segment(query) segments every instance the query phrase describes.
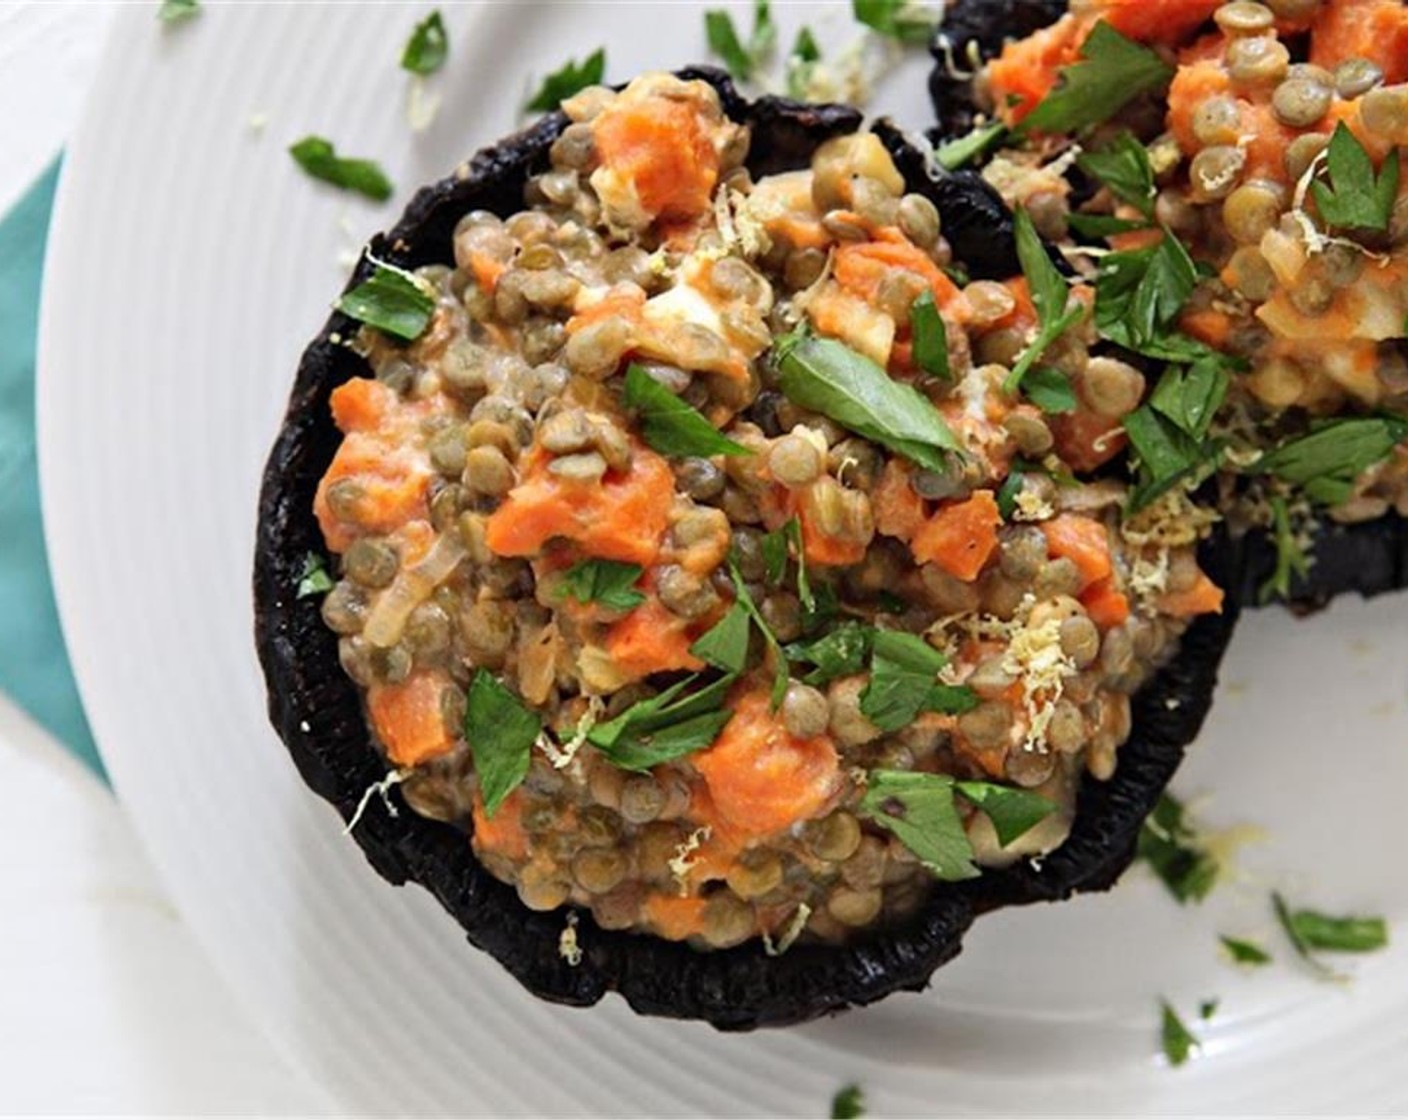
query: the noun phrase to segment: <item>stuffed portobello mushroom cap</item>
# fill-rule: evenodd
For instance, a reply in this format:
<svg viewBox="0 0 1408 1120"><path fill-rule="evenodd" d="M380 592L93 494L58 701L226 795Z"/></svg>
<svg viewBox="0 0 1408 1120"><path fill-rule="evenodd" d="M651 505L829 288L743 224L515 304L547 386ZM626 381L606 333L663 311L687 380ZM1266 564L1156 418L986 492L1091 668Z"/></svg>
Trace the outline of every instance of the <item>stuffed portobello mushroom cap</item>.
<svg viewBox="0 0 1408 1120"><path fill-rule="evenodd" d="M396 885L415 881L430 891L463 927L471 943L491 954L536 996L583 1007L616 990L638 1013L706 1021L724 1030L791 1024L925 986L934 970L955 956L974 915L1003 905L1067 897L1075 891L1107 888L1132 859L1137 833L1207 713L1219 661L1235 620L1235 609L1197 619L1184 636L1179 652L1135 698L1133 729L1111 780L1083 782L1071 838L1036 867L1026 862L961 884L937 884L917 915L842 946L795 945L782 955L770 956L758 941L710 953L652 936L598 928L587 911L574 911L580 959L571 964L560 950L565 913L532 911L478 863L463 831L410 812L393 788L385 799L364 795L386 775L386 764L368 732L357 687L339 666L337 637L321 620L317 600L295 596L306 557L325 548L313 510L315 492L342 439L328 410L331 391L351 378L368 376L368 362L345 344L359 324L335 312L303 355L284 421L263 476L254 574L257 646L267 683L270 718L308 785L349 821L362 808L353 836L379 874ZM479 208L507 216L520 208L526 179L546 166L551 145L569 122L559 112L469 159L454 175L418 193L395 228L373 239L348 288L372 274L371 257L407 268L451 259L452 232L463 214ZM722 72L701 67L679 74L714 86L728 117L752 130L748 168L756 174L803 167L823 140L858 129L860 115L848 107L803 105L773 98L743 100ZM987 229L988 245L972 241L973 269L1010 276L1010 218L993 193L971 178L936 183L906 151L898 131L881 131L913 190L925 193L940 207L946 227ZM1224 584L1229 570L1222 541L1206 543L1201 559L1210 577Z"/></svg>

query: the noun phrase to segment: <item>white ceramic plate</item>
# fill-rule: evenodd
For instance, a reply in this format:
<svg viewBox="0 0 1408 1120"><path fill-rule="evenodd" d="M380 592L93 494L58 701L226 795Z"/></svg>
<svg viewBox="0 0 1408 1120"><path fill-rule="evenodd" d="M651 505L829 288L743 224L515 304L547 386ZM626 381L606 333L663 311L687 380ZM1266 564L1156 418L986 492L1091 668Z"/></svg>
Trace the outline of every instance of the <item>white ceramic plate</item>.
<svg viewBox="0 0 1408 1120"><path fill-rule="evenodd" d="M122 13L65 171L45 293L40 396L41 464L52 555L65 625L88 710L116 782L174 895L221 969L283 1048L357 1113L820 1115L841 1083L859 1080L881 1114L1403 1111L1408 1095L1397 1065L1408 1044L1408 944L1359 962L1351 987L1321 984L1291 962L1265 905L1270 884L1329 910L1371 910L1408 920L1399 823L1408 776L1405 602L1345 603L1307 625L1276 613L1247 620L1231 655L1220 706L1179 787L1214 794L1204 815L1219 826L1251 821L1267 832L1241 859L1242 879L1201 908L1180 911L1152 881L1137 875L1111 896L986 919L928 994L898 996L869 1011L786 1032L727 1038L701 1026L635 1019L615 998L585 1013L536 1003L464 939L426 894L388 888L366 866L329 809L305 791L264 719L248 592L257 480L304 340L315 331L342 279L336 258L397 213L340 197L302 177L283 149L308 131L329 134L349 153L381 157L399 183L399 200L511 126L529 76L608 43L611 78L702 56L701 13L693 4L564 4L453 8L453 62L435 82L445 108L425 136L407 130L398 51L421 6L211 6L193 23L163 32L145 6ZM1200 999L1222 997L1201 1059L1175 1072L1158 1059L1157 998L1163 993L1191 1015ZM1262 937L1277 950L1277 966L1244 976L1218 959L1217 931ZM926 121L922 59L885 85L882 104L916 127ZM781 5L785 42L803 18L829 24L832 42L849 35L843 7Z"/></svg>

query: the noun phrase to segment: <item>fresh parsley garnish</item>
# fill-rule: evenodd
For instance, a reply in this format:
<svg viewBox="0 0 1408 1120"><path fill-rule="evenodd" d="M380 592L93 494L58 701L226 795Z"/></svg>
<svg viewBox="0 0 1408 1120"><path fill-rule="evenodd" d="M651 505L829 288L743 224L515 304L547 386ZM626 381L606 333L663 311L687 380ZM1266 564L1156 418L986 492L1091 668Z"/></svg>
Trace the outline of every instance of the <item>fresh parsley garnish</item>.
<svg viewBox="0 0 1408 1120"><path fill-rule="evenodd" d="M739 37L729 12L721 10L709 10L704 13L707 40L710 50L721 58L732 76L741 81L749 80L775 46L777 34L776 27L772 20L768 0L755 0L752 33L746 47Z"/></svg>
<svg viewBox="0 0 1408 1120"><path fill-rule="evenodd" d="M324 558L316 553L310 552L306 554L303 568L296 590L296 598L301 599L326 593L334 587L334 580L327 570Z"/></svg>
<svg viewBox="0 0 1408 1120"><path fill-rule="evenodd" d="M424 76L436 73L444 64L448 55L449 46L448 37L441 13L437 8L416 25L403 50L400 60L401 67L409 72Z"/></svg>
<svg viewBox="0 0 1408 1120"><path fill-rule="evenodd" d="M735 601L719 622L692 644L689 650L692 654L709 664L732 673L742 673L747 663L751 626L751 615L741 602Z"/></svg>
<svg viewBox="0 0 1408 1120"><path fill-rule="evenodd" d="M1088 240L1108 238L1120 234L1148 228L1148 223L1141 220L1127 219L1101 214L1086 214L1077 212L1069 215L1067 220L1070 227L1077 235Z"/></svg>
<svg viewBox="0 0 1408 1120"><path fill-rule="evenodd" d="M529 111L551 111L557 109L560 103L586 88L600 83L604 77L606 62L605 48L599 48L579 63L571 59L559 69L546 77L537 91L524 107Z"/></svg>
<svg viewBox="0 0 1408 1120"><path fill-rule="evenodd" d="M939 18L938 12L908 0L852 0L852 9L855 19L883 35L907 44L927 45L932 37Z"/></svg>
<svg viewBox="0 0 1408 1120"><path fill-rule="evenodd" d="M982 782L959 781L946 774L881 769L870 771L859 811L894 834L936 877L944 881L958 881L978 876L973 850L955 800L956 793L989 817L1003 847L1030 831L1057 808L1051 801L1029 791Z"/></svg>
<svg viewBox="0 0 1408 1120"><path fill-rule="evenodd" d="M1289 599L1295 579L1304 579L1309 573L1310 559L1297 537L1292 525L1288 503L1284 497L1274 495L1269 501L1272 517L1272 536L1277 551L1276 564L1272 574L1258 588L1258 599L1263 605L1276 597Z"/></svg>
<svg viewBox="0 0 1408 1120"><path fill-rule="evenodd" d="M976 878L980 873L973 861L974 853L955 803L955 780L949 775L908 771L872 770L868 776L867 788L859 805L859 811L896 836L937 879L950 882Z"/></svg>
<svg viewBox="0 0 1408 1120"><path fill-rule="evenodd" d="M1197 269L1185 246L1168 230L1157 244L1140 249L1113 253L1103 258L1096 284L1095 322L1104 336L1128 349L1154 357L1173 360L1189 360L1206 355L1207 351L1192 339L1177 334L1173 324L1198 282Z"/></svg>
<svg viewBox="0 0 1408 1120"><path fill-rule="evenodd" d="M1215 885L1219 872L1219 866L1187 821L1184 807L1173 795L1165 793L1141 829L1137 845L1137 857L1147 862L1179 904L1205 899Z"/></svg>
<svg viewBox="0 0 1408 1120"><path fill-rule="evenodd" d="M1084 315L1084 306L1078 303L1068 308L1070 289L1065 279L1054 265L1026 209L1018 208L1015 214L1015 238L1018 257L1038 316L1038 332L1036 337L1020 356L1005 380L1004 387L1008 393L1017 394L1027 373L1057 338Z"/></svg>
<svg viewBox="0 0 1408 1120"><path fill-rule="evenodd" d="M797 565L797 586L798 596L804 611L815 612L817 603L810 584L810 578L806 563L802 529L800 519L795 515L778 528L764 535L761 544L765 573L769 582L774 585L780 583L785 575L788 561L794 551Z"/></svg>
<svg viewBox="0 0 1408 1120"><path fill-rule="evenodd" d="M1272 963L1273 958L1264 948L1250 941L1223 935L1218 939L1234 963L1254 967L1259 967Z"/></svg>
<svg viewBox="0 0 1408 1120"><path fill-rule="evenodd" d="M156 16L161 21L169 24L185 21L200 13L201 7L199 0L162 0Z"/></svg>
<svg viewBox="0 0 1408 1120"><path fill-rule="evenodd" d="M774 681L771 693L771 705L774 710L782 704L790 678L788 662L780 642L762 615L750 593L734 559L730 557L728 562L730 576L735 589L736 599L735 605L741 606L752 620L763 640L774 669Z"/></svg>
<svg viewBox="0 0 1408 1120"><path fill-rule="evenodd" d="M678 458L752 454L749 449L726 437L699 412L653 378L639 365L631 363L625 379L624 404L638 414L641 435L646 443L661 454Z"/></svg>
<svg viewBox="0 0 1408 1120"><path fill-rule="evenodd" d="M1118 198L1133 206L1148 219L1153 220L1155 191L1154 176L1147 148L1129 132L1123 132L1100 150L1081 153L1076 164L1087 174L1101 181Z"/></svg>
<svg viewBox="0 0 1408 1120"><path fill-rule="evenodd" d="M640 701L609 721L597 724L588 731L587 740L618 768L641 772L711 745L731 716L732 712L723 708L724 700L736 677L730 674L692 692L699 679L697 675L690 676L653 697Z"/></svg>
<svg viewBox="0 0 1408 1120"><path fill-rule="evenodd" d="M1230 379L1222 362L1210 358L1197 361L1188 367L1172 367L1164 371L1149 400L1149 406L1170 421L1181 431L1196 440L1204 440L1215 415L1226 396Z"/></svg>
<svg viewBox="0 0 1408 1120"><path fill-rule="evenodd" d="M932 291L927 288L912 304L910 312L910 323L912 328L914 357L921 370L928 374L948 380L952 377L949 362L949 352L946 326L937 306Z"/></svg>
<svg viewBox="0 0 1408 1120"><path fill-rule="evenodd" d="M1037 367L1028 372L1023 380L1022 387L1025 396L1043 412L1049 414L1061 414L1075 411L1078 403L1074 388L1069 378L1055 367Z"/></svg>
<svg viewBox="0 0 1408 1120"><path fill-rule="evenodd" d="M1016 509L1016 498L1022 491L1024 483L1024 474L1014 467L1004 480L996 495L996 501L1000 516L1006 521L1010 521Z"/></svg>
<svg viewBox="0 0 1408 1120"><path fill-rule="evenodd" d="M933 404L913 387L890 377L886 371L868 358L837 341L795 331L776 342L774 350L781 392L793 403L826 416L848 430L881 444L928 469L943 470L946 466L946 452L958 451L957 439Z"/></svg>
<svg viewBox="0 0 1408 1120"><path fill-rule="evenodd" d="M629 610L645 602L646 597L634 587L644 571L640 565L601 559L586 559L576 563L563 574L559 594L572 598L583 604L595 602L611 610Z"/></svg>
<svg viewBox="0 0 1408 1120"><path fill-rule="evenodd" d="M813 666L812 670L801 679L810 686L820 686L840 677L854 675L863 671L871 651L874 628L846 621L824 636L811 640L795 642L785 647L784 652L790 661Z"/></svg>
<svg viewBox="0 0 1408 1120"><path fill-rule="evenodd" d="M931 711L958 714L971 710L979 701L971 688L938 683L936 676L948 663L948 659L920 636L903 632L876 630L871 637L871 677L860 696L860 712L882 731L894 732L910 724L920 712Z"/></svg>
<svg viewBox="0 0 1408 1120"><path fill-rule="evenodd" d="M1131 41L1102 20L1094 26L1081 49L1081 61L1062 69L1056 86L1021 123L1020 132L1034 131L1052 134L1077 132L1107 120L1135 98L1168 82L1174 70L1153 51Z"/></svg>
<svg viewBox="0 0 1408 1120"><path fill-rule="evenodd" d="M980 157L1006 137L1007 129L1000 121L975 129L964 135L944 143L934 150L933 157L945 170L954 171Z"/></svg>
<svg viewBox="0 0 1408 1120"><path fill-rule="evenodd" d="M344 294L335 305L338 310L361 322L406 341L414 341L426 330L434 314L436 297L427 284L408 271L376 261L372 275Z"/></svg>
<svg viewBox="0 0 1408 1120"><path fill-rule="evenodd" d="M465 739L470 746L486 815L492 817L507 796L522 783L529 770L531 749L542 731L541 717L526 706L518 697L486 670L478 669L468 690L464 728Z"/></svg>
<svg viewBox="0 0 1408 1120"><path fill-rule="evenodd" d="M1361 474L1387 457L1408 435L1408 421L1395 417L1350 417L1317 422L1306 435L1287 441L1266 454L1250 468L1255 473L1272 475L1301 490L1314 502L1332 506L1345 502L1352 496L1355 483Z"/></svg>
<svg viewBox="0 0 1408 1120"><path fill-rule="evenodd" d="M1000 846L1005 847L1029 832L1054 812L1057 807L1052 801L1029 790L980 781L957 781L955 789L967 800L986 815L992 824Z"/></svg>
<svg viewBox="0 0 1408 1120"><path fill-rule="evenodd" d="M1350 129L1342 121L1337 124L1327 149L1327 167L1330 185L1317 181L1310 186L1321 217L1328 225L1340 228L1382 232L1388 229L1398 192L1401 170L1399 152L1395 147L1386 159L1381 170L1376 174L1371 157Z"/></svg>
<svg viewBox="0 0 1408 1120"><path fill-rule="evenodd" d="M794 99L801 100L806 97L814 70L821 57L821 51L809 27L803 26L799 31L786 61L786 80L788 96Z"/></svg>
<svg viewBox="0 0 1408 1120"><path fill-rule="evenodd" d="M377 201L386 201L393 192L393 186L381 167L373 160L340 157L331 141L311 134L290 146L289 152L301 168L312 177L342 189L358 193Z"/></svg>
<svg viewBox="0 0 1408 1120"><path fill-rule="evenodd" d="M1201 1042L1187 1027L1167 1000L1161 1000L1162 1016L1161 1034L1163 1050L1170 1065L1176 1068L1186 1063L1194 1050L1201 1049Z"/></svg>
<svg viewBox="0 0 1408 1120"><path fill-rule="evenodd" d="M865 1116L865 1104L861 1087L856 1084L850 1084L837 1091L832 1100L830 1114L832 1120L858 1120Z"/></svg>

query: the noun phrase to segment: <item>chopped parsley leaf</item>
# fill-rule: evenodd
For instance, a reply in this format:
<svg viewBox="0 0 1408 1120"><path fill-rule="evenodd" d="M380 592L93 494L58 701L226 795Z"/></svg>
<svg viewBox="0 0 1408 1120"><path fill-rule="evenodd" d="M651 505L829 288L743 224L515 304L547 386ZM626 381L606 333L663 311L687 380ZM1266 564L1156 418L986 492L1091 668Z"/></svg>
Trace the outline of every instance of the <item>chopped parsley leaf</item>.
<svg viewBox="0 0 1408 1120"><path fill-rule="evenodd" d="M837 1091L833 1098L830 1112L831 1120L858 1120L865 1116L865 1107L862 1089L858 1084L850 1084Z"/></svg>
<svg viewBox="0 0 1408 1120"><path fill-rule="evenodd" d="M949 660L920 636L903 632L876 630L871 638L871 678L860 695L860 712L882 731L893 732L910 724L921 711L932 711L959 714L970 710L979 703L971 688L938 683L936 676Z"/></svg>
<svg viewBox="0 0 1408 1120"><path fill-rule="evenodd" d="M1199 1018L1205 1022L1211 1020L1220 1006L1220 999L1216 998L1213 998L1202 1001L1199 1005Z"/></svg>
<svg viewBox="0 0 1408 1120"><path fill-rule="evenodd" d="M1250 941L1223 935L1218 939L1232 960L1236 964L1258 967L1272 963L1273 958L1264 948Z"/></svg>
<svg viewBox="0 0 1408 1120"><path fill-rule="evenodd" d="M1164 1053L1170 1065L1176 1068L1181 1066L1187 1062L1193 1051L1201 1048L1201 1042L1186 1026L1167 1000L1161 1000L1162 1014L1161 1038Z"/></svg>
<svg viewBox="0 0 1408 1120"><path fill-rule="evenodd" d="M1182 431L1196 440L1205 439L1213 418L1226 396L1230 379L1224 364L1213 358L1199 359L1188 367L1171 367L1165 370L1150 398L1149 406L1171 421Z"/></svg>
<svg viewBox="0 0 1408 1120"><path fill-rule="evenodd" d="M1052 134L1077 132L1107 120L1135 98L1168 82L1174 70L1153 51L1131 41L1103 20L1094 26L1081 49L1081 61L1062 69L1056 86L1021 123L1020 131Z"/></svg>
<svg viewBox="0 0 1408 1120"><path fill-rule="evenodd" d="M916 362L925 373L948 380L952 378L949 362L949 351L946 325L936 305L932 290L926 289L911 306L910 319L913 336L913 351Z"/></svg>
<svg viewBox="0 0 1408 1120"><path fill-rule="evenodd" d="M564 101L587 87L600 83L604 76L606 61L605 48L599 48L579 63L571 59L559 69L546 77L537 91L524 107L529 111L553 111Z"/></svg>
<svg viewBox="0 0 1408 1120"><path fill-rule="evenodd" d="M1053 367L1037 367L1028 372L1023 380L1022 389L1027 398L1043 412L1049 414L1061 414L1075 411L1078 402L1071 382L1065 374Z"/></svg>
<svg viewBox="0 0 1408 1120"><path fill-rule="evenodd" d="M1327 148L1327 166L1330 183L1313 182L1311 190L1321 217L1328 225L1341 228L1382 232L1388 229L1398 192L1401 170L1398 149L1393 149L1376 175L1371 157L1344 122L1339 121Z"/></svg>
<svg viewBox="0 0 1408 1120"><path fill-rule="evenodd" d="M424 76L432 74L441 69L447 59L449 47L448 37L441 13L437 8L416 25L403 50L400 60L401 67L409 72Z"/></svg>
<svg viewBox="0 0 1408 1120"><path fill-rule="evenodd" d="M1313 423L1310 433L1284 443L1261 458L1251 469L1256 473L1274 475L1290 485L1300 487L1311 500L1326 505L1335 505L1345 502L1352 496L1355 483L1362 473L1387 457L1397 444L1408 438L1408 421L1395 417L1349 417Z"/></svg>
<svg viewBox="0 0 1408 1120"><path fill-rule="evenodd" d="M982 781L958 781L955 786L957 792L985 814L992 824L1000 846L1005 847L1029 832L1058 809L1054 802L1029 790Z"/></svg>
<svg viewBox="0 0 1408 1120"><path fill-rule="evenodd" d="M1165 793L1141 830L1137 845L1137 857L1147 862L1179 904L1205 899L1215 884L1219 873L1218 863L1200 842L1198 836L1187 822L1184 806L1172 795Z"/></svg>
<svg viewBox="0 0 1408 1120"><path fill-rule="evenodd" d="M788 662L782 646L762 615L748 590L734 559L729 557L729 570L736 594L736 605L741 605L756 626L763 639L774 666L774 681L771 693L771 704L774 711L780 706L785 696L790 678Z"/></svg>
<svg viewBox="0 0 1408 1120"><path fill-rule="evenodd" d="M1291 910L1280 893L1272 894L1273 908L1282 927L1300 957L1324 974L1334 974L1313 956L1314 951L1361 953L1379 950L1388 945L1388 926L1384 918L1363 916L1335 917L1311 910Z"/></svg>
<svg viewBox="0 0 1408 1120"><path fill-rule="evenodd" d="M1182 361L1202 356L1208 351L1193 340L1178 335L1172 325L1198 282L1197 269L1185 246L1168 230L1157 244L1140 249L1111 253L1103 258L1096 284L1095 321L1103 336L1129 349L1149 356Z"/></svg>
<svg viewBox="0 0 1408 1120"><path fill-rule="evenodd" d="M587 740L618 768L641 772L710 745L731 717L731 711L722 707L727 694L737 677L729 674L693 692L688 691L698 682L698 675L690 676L653 697L642 700L611 720L594 725L587 734Z"/></svg>
<svg viewBox="0 0 1408 1120"><path fill-rule="evenodd" d="M1000 121L992 124L974 129L966 134L944 143L934 150L933 157L945 170L954 171L979 158L1003 139L1008 131Z"/></svg>
<svg viewBox="0 0 1408 1120"><path fill-rule="evenodd" d="M751 616L741 602L735 602L720 621L691 645L690 653L713 666L734 673L740 673L746 668L749 647Z"/></svg>
<svg viewBox="0 0 1408 1120"><path fill-rule="evenodd" d="M1127 130L1099 150L1081 153L1076 164L1089 175L1103 182L1113 195L1133 206L1148 219L1153 220L1155 191L1154 176L1147 148Z"/></svg>
<svg viewBox="0 0 1408 1120"><path fill-rule="evenodd" d="M586 559L575 564L564 573L559 593L564 597L570 597L581 603L596 602L611 610L629 610L645 602L647 597L633 587L644 572L640 565L600 559Z"/></svg>
<svg viewBox="0 0 1408 1120"><path fill-rule="evenodd" d="M340 311L359 321L405 341L414 341L426 330L434 314L436 298L426 283L409 271L376 261L373 274L340 297L335 307Z"/></svg>
<svg viewBox="0 0 1408 1120"><path fill-rule="evenodd" d="M815 337L799 329L776 342L774 352L781 392L796 405L823 414L846 429L881 444L928 469L946 470L947 453L960 449L956 438L934 405L913 387L894 379L871 359L833 339Z"/></svg>
<svg viewBox="0 0 1408 1120"><path fill-rule="evenodd" d="M1084 315L1084 306L1078 303L1068 308L1070 292L1069 286L1052 261L1026 209L1018 208L1015 214L1015 239L1018 256L1038 317L1038 332L1035 339L1020 356L1005 380L1004 388L1008 393L1017 394L1027 373L1056 339Z"/></svg>
<svg viewBox="0 0 1408 1120"><path fill-rule="evenodd" d="M542 730L541 717L525 705L522 700L486 670L479 669L471 682L468 693L464 723L465 738L470 746L487 816L491 818L505 799L522 783L530 768L530 752Z"/></svg>
<svg viewBox="0 0 1408 1120"><path fill-rule="evenodd" d="M1067 220L1070 227L1078 236L1087 239L1103 239L1119 234L1148 228L1148 223L1141 220L1125 219L1103 214L1088 214L1076 212L1069 215Z"/></svg>
<svg viewBox="0 0 1408 1120"><path fill-rule="evenodd" d="M334 580L327 570L325 558L316 553L310 552L306 554L302 572L296 590L296 599L302 599L316 595L325 594L333 588Z"/></svg>
<svg viewBox="0 0 1408 1120"><path fill-rule="evenodd" d="M926 46L932 37L940 15L933 10L908 0L852 0L852 11L855 19L883 35L907 44Z"/></svg>
<svg viewBox="0 0 1408 1120"><path fill-rule="evenodd" d="M820 686L840 677L854 675L864 671L866 661L870 657L874 628L846 621L824 636L812 640L795 642L783 648L789 661L812 665L813 669L802 679L804 684Z"/></svg>
<svg viewBox="0 0 1408 1120"><path fill-rule="evenodd" d="M157 18L164 23L171 24L185 21L199 14L201 9L200 0L162 0L157 13Z"/></svg>
<svg viewBox="0 0 1408 1120"><path fill-rule="evenodd" d="M973 862L974 852L954 800L954 778L944 774L910 771L871 770L858 811L895 835L937 879L950 882L976 878L980 872Z"/></svg>
<svg viewBox="0 0 1408 1120"><path fill-rule="evenodd" d="M641 436L650 447L664 455L677 458L753 454L749 449L726 437L702 414L653 378L643 367L632 362L625 377L624 404L638 413Z"/></svg>
<svg viewBox="0 0 1408 1120"><path fill-rule="evenodd" d="M811 588L805 558L804 544L800 519L795 515L778 528L764 535L761 544L765 575L770 584L779 584L784 578L788 561L794 548L797 561L797 580L798 596L805 611L814 612L816 608L816 600Z"/></svg>
<svg viewBox="0 0 1408 1120"><path fill-rule="evenodd" d="M1292 526L1288 504L1284 497L1274 496L1268 501L1272 514L1272 532L1277 551L1276 564L1272 574L1258 589L1258 601L1264 604L1276 598L1289 599L1295 581L1306 577L1309 573L1310 559L1301 545Z"/></svg>
<svg viewBox="0 0 1408 1120"><path fill-rule="evenodd" d="M393 186L381 167L374 161L356 158L345 158L338 155L333 144L322 136L310 135L291 145L288 150L296 162L309 176L342 189L358 193L377 201L386 201L393 192Z"/></svg>
<svg viewBox="0 0 1408 1120"><path fill-rule="evenodd" d="M1024 481L1024 473L1012 468L996 494L996 501L1000 516L1006 521L1010 521L1016 508L1016 499L1023 489Z"/></svg>

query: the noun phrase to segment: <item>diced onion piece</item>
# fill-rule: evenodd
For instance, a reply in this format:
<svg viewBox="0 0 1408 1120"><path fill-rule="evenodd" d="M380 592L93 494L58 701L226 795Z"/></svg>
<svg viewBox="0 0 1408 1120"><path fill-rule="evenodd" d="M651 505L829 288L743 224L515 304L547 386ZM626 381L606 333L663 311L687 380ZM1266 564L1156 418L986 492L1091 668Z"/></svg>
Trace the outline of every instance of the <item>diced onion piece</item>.
<svg viewBox="0 0 1408 1120"><path fill-rule="evenodd" d="M411 612L431 595L438 586L446 581L466 555L465 548L456 536L442 535L418 564L399 573L394 581L378 598L368 615L362 634L369 644L377 648L388 648L399 641Z"/></svg>

